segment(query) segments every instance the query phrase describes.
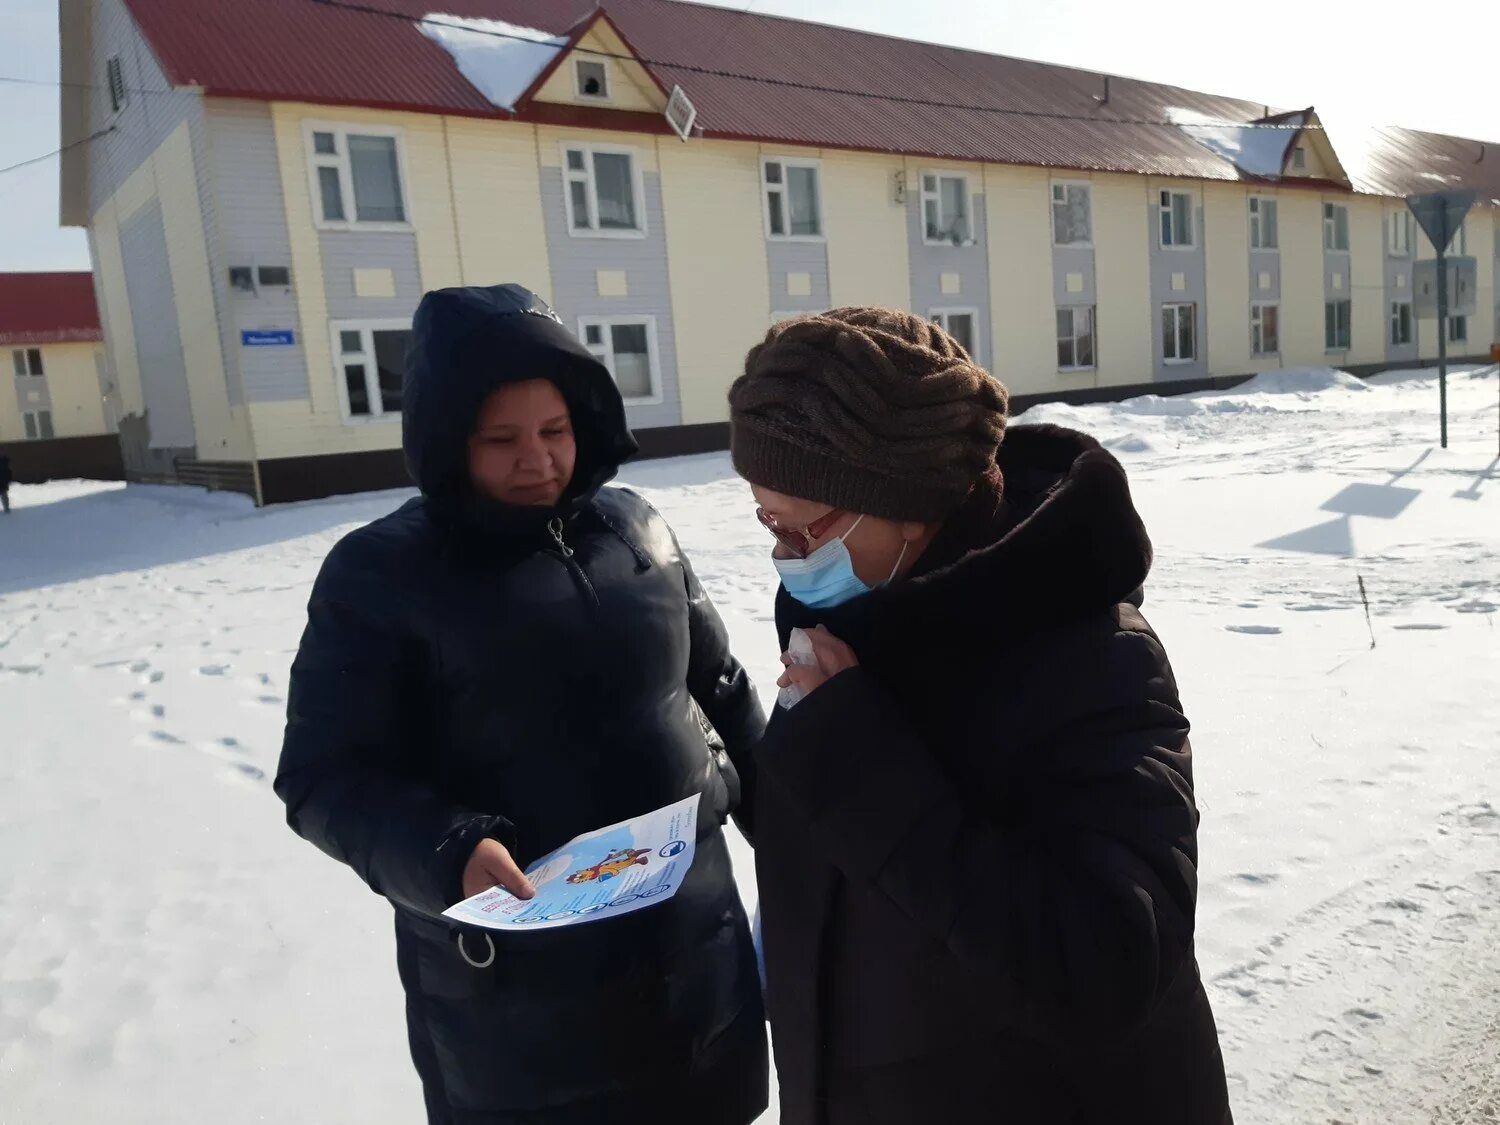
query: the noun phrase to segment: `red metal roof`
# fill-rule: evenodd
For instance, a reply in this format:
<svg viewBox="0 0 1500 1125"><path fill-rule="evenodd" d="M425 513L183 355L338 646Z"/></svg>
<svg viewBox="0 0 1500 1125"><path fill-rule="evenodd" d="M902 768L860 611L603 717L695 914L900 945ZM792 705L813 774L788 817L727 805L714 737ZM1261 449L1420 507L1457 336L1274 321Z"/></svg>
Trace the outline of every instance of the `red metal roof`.
<svg viewBox="0 0 1500 1125"><path fill-rule="evenodd" d="M60 272L56 273L0 273L0 344L13 346L96 341L103 339L91 273L86 272Z"/></svg>
<svg viewBox="0 0 1500 1125"><path fill-rule="evenodd" d="M699 110L698 123L706 136L906 154L933 158L1224 180L1246 179L1233 164L1200 145L1170 117L1181 111L1239 123L1264 118L1268 106L1127 78L1107 78L1098 73L676 0L608 0L602 7L663 87L681 84ZM336 0L373 10L352 10L310 0L125 0L172 81L218 96L358 105L505 118L462 77L446 53L409 22L431 13L500 19L562 36L597 8L593 0ZM1363 190L1383 192L1397 177L1377 174L1356 180ZM522 120L556 117L532 103L517 114ZM1403 161L1414 148L1397 143L1390 160ZM597 124L610 118L602 112L589 116Z"/></svg>

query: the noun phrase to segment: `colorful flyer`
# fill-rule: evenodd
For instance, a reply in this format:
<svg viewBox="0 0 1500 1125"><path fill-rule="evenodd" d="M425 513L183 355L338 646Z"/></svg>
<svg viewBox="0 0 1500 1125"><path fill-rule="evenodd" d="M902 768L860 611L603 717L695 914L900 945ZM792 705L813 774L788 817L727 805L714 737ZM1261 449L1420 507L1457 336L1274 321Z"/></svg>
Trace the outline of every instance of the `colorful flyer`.
<svg viewBox="0 0 1500 1125"><path fill-rule="evenodd" d="M445 916L459 922L499 930L536 930L580 924L629 913L668 901L678 891L694 860L699 793L650 813L582 835L533 863L525 872L537 891L533 900L521 900L502 888L492 888L446 909Z"/></svg>

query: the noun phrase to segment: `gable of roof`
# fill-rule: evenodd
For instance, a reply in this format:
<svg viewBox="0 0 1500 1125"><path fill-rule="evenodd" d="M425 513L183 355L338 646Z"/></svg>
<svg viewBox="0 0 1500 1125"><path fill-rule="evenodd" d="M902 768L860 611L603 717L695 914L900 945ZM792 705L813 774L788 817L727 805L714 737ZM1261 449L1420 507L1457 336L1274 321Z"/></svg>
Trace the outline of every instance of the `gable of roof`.
<svg viewBox="0 0 1500 1125"><path fill-rule="evenodd" d="M664 91L680 83L695 103L703 136L776 144L895 153L940 160L975 161L1231 181L1260 181L1175 122L1184 114L1245 127L1268 115L1263 104L1077 69L677 0L609 0L603 14ZM464 78L447 52L421 33L414 22L430 15L495 19L565 37L601 15L593 0L255 0L125 0L173 84L200 86L207 95L367 106L484 117L506 116ZM1395 137L1351 178L1355 189L1383 194L1399 180L1393 164L1433 149ZM604 125L604 114L521 100L514 115L523 120ZM619 128L639 130L649 115L614 111Z"/></svg>
<svg viewBox="0 0 1500 1125"><path fill-rule="evenodd" d="M60 343L97 341L103 339L91 272L86 272L0 273L0 345L29 346Z"/></svg>

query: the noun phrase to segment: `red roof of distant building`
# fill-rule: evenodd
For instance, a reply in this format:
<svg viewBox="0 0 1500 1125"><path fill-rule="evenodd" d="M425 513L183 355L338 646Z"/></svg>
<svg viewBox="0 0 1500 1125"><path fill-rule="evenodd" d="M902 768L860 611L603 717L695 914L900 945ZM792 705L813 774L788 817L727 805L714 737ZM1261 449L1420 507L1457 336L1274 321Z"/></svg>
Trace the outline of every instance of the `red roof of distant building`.
<svg viewBox="0 0 1500 1125"><path fill-rule="evenodd" d="M55 272L51 273L0 273L0 345L37 345L102 340L102 334L92 277L89 272Z"/></svg>

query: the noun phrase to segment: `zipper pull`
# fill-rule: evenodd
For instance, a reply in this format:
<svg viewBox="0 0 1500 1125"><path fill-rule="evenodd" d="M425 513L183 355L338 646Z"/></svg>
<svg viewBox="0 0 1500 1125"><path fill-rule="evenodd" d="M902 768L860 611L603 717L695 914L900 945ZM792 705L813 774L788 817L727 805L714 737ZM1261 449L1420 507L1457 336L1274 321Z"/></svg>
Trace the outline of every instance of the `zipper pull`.
<svg viewBox="0 0 1500 1125"><path fill-rule="evenodd" d="M549 531L565 559L572 559L574 555L573 551L566 543L563 536L563 521L559 518L555 518L548 523Z"/></svg>

